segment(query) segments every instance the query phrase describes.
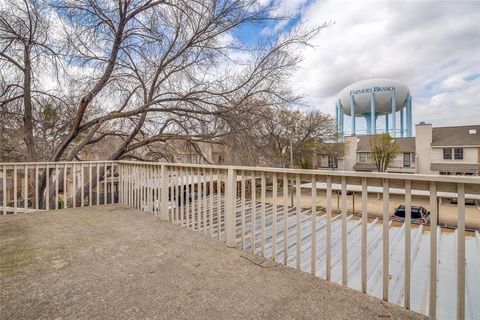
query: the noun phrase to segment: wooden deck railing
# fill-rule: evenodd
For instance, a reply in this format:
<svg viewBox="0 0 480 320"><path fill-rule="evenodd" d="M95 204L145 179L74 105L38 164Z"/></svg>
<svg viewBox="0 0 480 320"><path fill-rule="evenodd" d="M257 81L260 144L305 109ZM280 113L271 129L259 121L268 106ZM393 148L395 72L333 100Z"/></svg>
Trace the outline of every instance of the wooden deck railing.
<svg viewBox="0 0 480 320"><path fill-rule="evenodd" d="M0 203L4 214L40 210L118 203L157 215L161 218L226 242L227 246L241 248L325 278L360 290L400 304L410 310L412 303L412 277L418 278L412 264L417 255L424 232L423 226L412 226L412 197L428 197L430 213L428 252L428 295L419 310L435 318L439 309L437 288L441 280L438 273L439 250L438 197L457 198L456 250L453 258L456 262L456 290L452 290L450 297L456 292L456 302L453 308L457 319L474 316L478 310L468 301L477 297L467 289L466 270L465 199L480 199L480 177L393 174L268 168L155 163L126 161L89 161L84 162L32 163L0 163L2 186ZM394 209L389 198L393 195L404 197L405 211L405 223L394 230L390 217ZM351 190L361 190L361 215L357 216L348 211L347 201ZM374 219L369 213L371 204L368 196L373 193L382 198L382 217ZM338 191L340 206L335 209L334 193ZM403 246L401 257L392 249ZM477 231L475 235L480 249L480 237ZM478 271L474 276L478 280L480 266L476 266Z"/></svg>

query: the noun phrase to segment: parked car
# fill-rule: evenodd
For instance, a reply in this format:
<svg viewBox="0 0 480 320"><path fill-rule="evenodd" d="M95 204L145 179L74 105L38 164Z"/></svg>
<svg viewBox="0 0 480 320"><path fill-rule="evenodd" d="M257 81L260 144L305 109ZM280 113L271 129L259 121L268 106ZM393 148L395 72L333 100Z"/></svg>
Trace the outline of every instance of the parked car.
<svg viewBox="0 0 480 320"><path fill-rule="evenodd" d="M420 206L412 206L411 209L411 221L412 223L421 224L425 224L429 223L430 217L429 219L430 212L428 211L424 208ZM405 207L404 205L400 205L395 211L391 218L392 220L397 221L405 221Z"/></svg>
<svg viewBox="0 0 480 320"><path fill-rule="evenodd" d="M473 206L477 205L477 201L472 199L465 199L465 205ZM456 198L450 198L450 204L458 204L458 199Z"/></svg>

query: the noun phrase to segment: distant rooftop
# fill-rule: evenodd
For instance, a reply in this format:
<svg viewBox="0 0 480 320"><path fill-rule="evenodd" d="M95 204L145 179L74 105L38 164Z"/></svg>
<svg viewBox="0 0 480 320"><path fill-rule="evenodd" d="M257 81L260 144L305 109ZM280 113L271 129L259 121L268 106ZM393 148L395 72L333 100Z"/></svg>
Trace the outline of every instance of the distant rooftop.
<svg viewBox="0 0 480 320"><path fill-rule="evenodd" d="M398 150L402 153L411 153L415 152L415 137L397 137L393 139L398 143L400 150ZM357 137L358 141L357 148L357 152L370 152L371 150L370 140L375 135L363 135Z"/></svg>
<svg viewBox="0 0 480 320"><path fill-rule="evenodd" d="M480 125L470 125L468 126L439 127L434 127L432 133L432 146L480 146Z"/></svg>

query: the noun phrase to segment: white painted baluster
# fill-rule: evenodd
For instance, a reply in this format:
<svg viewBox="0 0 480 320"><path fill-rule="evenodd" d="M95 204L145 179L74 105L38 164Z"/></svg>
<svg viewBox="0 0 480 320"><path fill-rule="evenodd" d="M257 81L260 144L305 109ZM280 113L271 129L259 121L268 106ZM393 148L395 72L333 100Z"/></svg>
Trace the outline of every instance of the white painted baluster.
<svg viewBox="0 0 480 320"><path fill-rule="evenodd" d="M160 166L156 165L154 166L153 167L153 178L152 182L154 190L153 194L154 200L154 212L157 217L159 210L159 192L158 183L159 167Z"/></svg>
<svg viewBox="0 0 480 320"><path fill-rule="evenodd" d="M99 205L100 195L100 164L101 163L97 162L96 167L96 205Z"/></svg>
<svg viewBox="0 0 480 320"><path fill-rule="evenodd" d="M121 165L117 165L118 179L118 203L123 204L124 204L124 200L125 198L123 193L124 191L124 182L123 178L124 174L123 173L123 166Z"/></svg>
<svg viewBox="0 0 480 320"><path fill-rule="evenodd" d="M24 167L24 213L26 213L28 208L28 167L26 164Z"/></svg>
<svg viewBox="0 0 480 320"><path fill-rule="evenodd" d="M148 213L153 214L153 196L152 179L153 175L152 174L152 166L149 165L146 167L147 171L147 180L148 186L147 184L148 200Z"/></svg>
<svg viewBox="0 0 480 320"><path fill-rule="evenodd" d="M288 259L288 196L289 198L288 191L288 177L286 173L284 173L283 178L283 213L284 217L283 238L284 249L283 247L284 255L284 264L287 265Z"/></svg>
<svg viewBox="0 0 480 320"><path fill-rule="evenodd" d="M410 292L411 270L411 181L406 179L405 184L405 262L404 285L404 307L410 310Z"/></svg>
<svg viewBox="0 0 480 320"><path fill-rule="evenodd" d="M92 164L90 161L88 168L89 172L88 177L89 181L88 182L89 187L88 192L89 196L88 200L89 206L92 206L92 186L93 182L92 175Z"/></svg>
<svg viewBox="0 0 480 320"><path fill-rule="evenodd" d="M58 165L56 162L55 167L55 210L58 210L59 208L58 201L59 203L59 186L58 182L59 176Z"/></svg>
<svg viewBox="0 0 480 320"><path fill-rule="evenodd" d="M327 186L326 197L327 215L326 220L327 218L326 225L326 252L325 250L326 256L326 280L329 281L331 280L331 232L332 210L332 181L331 176L327 176Z"/></svg>
<svg viewBox="0 0 480 320"><path fill-rule="evenodd" d="M252 205L252 224L251 243L251 249L253 253L256 253L256 176L256 172L252 170L252 175L251 179L252 189L251 199Z"/></svg>
<svg viewBox="0 0 480 320"><path fill-rule="evenodd" d="M18 209L17 206L17 173L17 167L18 166L14 165L14 174L13 178L14 188L14 214L17 214Z"/></svg>
<svg viewBox="0 0 480 320"><path fill-rule="evenodd" d="M169 202L168 204L169 198L169 168L164 164L162 165L161 166L161 200L160 204L161 208L161 219L167 221L168 221L169 217Z"/></svg>
<svg viewBox="0 0 480 320"><path fill-rule="evenodd" d="M217 235L218 240L220 240L221 234L221 221L222 217L221 208L221 201L222 197L221 190L221 171L219 170L217 170L217 232L218 230Z"/></svg>
<svg viewBox="0 0 480 320"><path fill-rule="evenodd" d="M245 190L245 172L243 169L241 172L241 197L240 195L241 201L241 237L242 249L246 250L245 249L246 247L245 238L245 219L246 221L245 214L245 195L246 197Z"/></svg>
<svg viewBox="0 0 480 320"><path fill-rule="evenodd" d="M225 235L226 245L229 247L235 247L236 243L236 234L235 230L236 224L236 172L233 168L229 168L228 170L225 188L226 188L225 193Z"/></svg>
<svg viewBox="0 0 480 320"><path fill-rule="evenodd" d="M136 199L137 195L137 184L136 186L137 170L136 165L132 165L131 168L131 206L135 208L137 208L137 203ZM159 182L159 187L160 185L160 180Z"/></svg>
<svg viewBox="0 0 480 320"><path fill-rule="evenodd" d="M133 208L138 209L137 206L137 185L136 187L137 171L136 164L133 164L131 167L131 172L132 176L131 178L132 194L131 199Z"/></svg>
<svg viewBox="0 0 480 320"><path fill-rule="evenodd" d="M181 216L181 169L180 167L176 167L175 175L175 179L176 199L176 206L177 224L181 224L182 219Z"/></svg>
<svg viewBox="0 0 480 320"><path fill-rule="evenodd" d="M146 204L146 166L142 164L141 167L140 179L141 187L141 210L144 212L148 211L146 210Z"/></svg>
<svg viewBox="0 0 480 320"><path fill-rule="evenodd" d="M189 228L193 230L194 230L194 224L195 222L194 217L195 213L194 190L194 169L192 168L187 168L187 172L188 176L187 178L188 190L188 208Z"/></svg>
<svg viewBox="0 0 480 320"><path fill-rule="evenodd" d="M8 166L4 165L2 167L2 183L3 191L2 189L3 197L3 215L6 215L7 213L7 185L6 181L7 177L7 167ZM38 206L38 199L37 201L37 208Z"/></svg>
<svg viewBox="0 0 480 320"><path fill-rule="evenodd" d="M104 186L103 190L104 198L104 205L107 204L107 164L105 161L104 166L104 173L103 177L104 181Z"/></svg>
<svg viewBox="0 0 480 320"><path fill-rule="evenodd" d="M50 174L50 169L48 164L47 163L45 171L46 173L46 182L45 199L45 208L48 212L50 205L49 201L50 193L50 180L49 182Z"/></svg>
<svg viewBox="0 0 480 320"><path fill-rule="evenodd" d="M361 287L363 293L367 293L367 281L368 277L367 272L367 245L368 241L367 236L367 219L368 211L367 204L368 200L367 183L367 178L362 178L362 225L361 230L362 234L361 241Z"/></svg>
<svg viewBox="0 0 480 320"><path fill-rule="evenodd" d="M265 207L266 193L266 181L265 172L262 171L261 176L261 227L261 231L260 229L261 237L261 252L262 256L264 255L265 251L265 244L266 240L265 237L266 217Z"/></svg>
<svg viewBox="0 0 480 320"><path fill-rule="evenodd" d="M389 221L390 217L389 212L389 180L384 178L383 183L383 239L382 243L383 249L383 300L388 301L389 283Z"/></svg>
<svg viewBox="0 0 480 320"><path fill-rule="evenodd" d="M311 180L312 184L311 195L311 258L311 274L314 275L316 274L316 266L317 262L316 253L316 230L317 200L316 175L313 175Z"/></svg>
<svg viewBox="0 0 480 320"><path fill-rule="evenodd" d="M84 165L85 164L81 163L81 207L84 207L84 197L85 199L84 184L85 184L84 177L85 170Z"/></svg>
<svg viewBox="0 0 480 320"><path fill-rule="evenodd" d="M153 192L152 185L152 167L148 165L146 166L145 167L146 173L147 193L147 201L148 205L147 207L148 213L153 213L153 207L152 190Z"/></svg>
<svg viewBox="0 0 480 320"><path fill-rule="evenodd" d="M272 191L272 196L273 196L272 200L273 204L272 215L272 255L273 261L276 261L276 246L277 238L276 240L277 232L277 196L278 191L277 189L278 185L277 173L273 173L272 184L273 184Z"/></svg>
<svg viewBox="0 0 480 320"><path fill-rule="evenodd" d="M199 231L200 231L201 208L201 183L200 170L196 168L195 167L193 176L194 178L194 191L196 185L196 191L197 197L195 198L194 205L195 210L194 219L195 223L194 228L194 230Z"/></svg>
<svg viewBox="0 0 480 320"><path fill-rule="evenodd" d="M210 237L212 237L213 239L214 234L214 230L213 226L214 220L213 221L214 201L214 195L213 191L214 187L214 182L213 169L210 169L210 179L209 184L210 182L209 191L209 201L210 199L209 208L210 230Z"/></svg>
<svg viewBox="0 0 480 320"><path fill-rule="evenodd" d="M204 185L204 170L199 168L197 172L198 189L199 193L198 204L198 218L199 224L198 231L204 233L202 234L206 235L205 228L205 222L204 201L205 192Z"/></svg>
<svg viewBox="0 0 480 320"><path fill-rule="evenodd" d="M461 320L465 319L465 185L462 183L458 183L457 188L458 199L457 200L458 212L457 221L457 319Z"/></svg>
<svg viewBox="0 0 480 320"><path fill-rule="evenodd" d="M111 203L114 204L115 202L114 191L114 178L115 172L114 168L114 164L112 161L111 166Z"/></svg>
<svg viewBox="0 0 480 320"><path fill-rule="evenodd" d="M128 174L128 206L130 207L134 207L133 200L134 195L133 180L133 165L128 164L130 165L127 166Z"/></svg>
<svg viewBox="0 0 480 320"><path fill-rule="evenodd" d="M184 168L180 168L180 187L181 185L180 192L180 222L182 226L185 226L185 208L186 200L185 198L186 192L185 185L186 187L185 174L185 170Z"/></svg>
<svg viewBox="0 0 480 320"><path fill-rule="evenodd" d="M176 223L179 224L180 224L180 193L179 186L180 172L178 167L176 168L175 169L175 203L176 219Z"/></svg>
<svg viewBox="0 0 480 320"><path fill-rule="evenodd" d="M342 223L341 227L342 241L342 284L347 287L348 281L348 266L347 259L348 255L347 248L348 243L347 242L348 238L347 229L347 200L346 177L342 175L341 180L341 213Z"/></svg>
<svg viewBox="0 0 480 320"><path fill-rule="evenodd" d="M151 213L155 215L156 214L155 203L156 203L155 196L156 189L155 186L155 171L156 167L155 165L151 165L150 167L149 165L150 177L149 183L150 185L150 196L151 208L150 206Z"/></svg>
<svg viewBox="0 0 480 320"><path fill-rule="evenodd" d="M145 186L144 173L144 165L142 164L140 165L139 166L139 174L138 178L139 192L139 202L140 210L143 212L145 212L144 200L144 190Z"/></svg>
<svg viewBox="0 0 480 320"><path fill-rule="evenodd" d="M39 172L39 167L37 163L35 166L34 186L35 188L34 195L35 193L35 209L38 210L39 210Z"/></svg>
<svg viewBox="0 0 480 320"><path fill-rule="evenodd" d="M296 185L295 196L296 218L296 268L300 270L301 268L301 213L301 182L300 175L296 173Z"/></svg>
<svg viewBox="0 0 480 320"><path fill-rule="evenodd" d="M68 204L67 189L67 165L65 162L63 169L63 192L64 204L64 208L68 208Z"/></svg>
<svg viewBox="0 0 480 320"><path fill-rule="evenodd" d="M149 179L148 172L148 166L144 164L143 166L142 164L142 178L141 178L143 189L142 193L143 205L142 205L144 213L149 213L149 197L148 193L149 189L148 180Z"/></svg>
<svg viewBox="0 0 480 320"><path fill-rule="evenodd" d="M173 166L169 168L169 179L170 195L171 215L172 223L180 224L179 223L179 218L180 220L179 211L179 197L180 195L178 190L179 172L179 168L177 167Z"/></svg>
<svg viewBox="0 0 480 320"><path fill-rule="evenodd" d="M194 167L190 168L190 182L191 188L190 195L191 219L191 226L192 230L196 230L196 214L195 189L196 180L195 182L196 175L196 171Z"/></svg>
<svg viewBox="0 0 480 320"><path fill-rule="evenodd" d="M429 316L432 320L436 318L436 309L437 287L437 227L438 217L437 198L436 183L431 181L430 186L430 263L429 286Z"/></svg>
<svg viewBox="0 0 480 320"><path fill-rule="evenodd" d="M203 211L202 209L203 220L202 225L203 223L203 232L206 237L207 233L207 208L208 204L207 191L206 187L207 185L206 174L206 170L204 167L202 170L202 189L203 189L202 193L202 197Z"/></svg>
<svg viewBox="0 0 480 320"><path fill-rule="evenodd" d="M77 172L76 168L76 164L74 162L73 166L72 179L72 202L73 208L76 208L76 187L77 189L76 178Z"/></svg>
<svg viewBox="0 0 480 320"><path fill-rule="evenodd" d="M144 165L142 164L141 163L138 167L139 174L138 175L137 181L138 187L138 199L139 207L140 211L145 212L144 199L144 189L145 185L144 174Z"/></svg>
<svg viewBox="0 0 480 320"><path fill-rule="evenodd" d="M136 208L140 211L142 211L141 200L141 167L138 163L136 166L135 184L136 182L136 195L135 199L136 203Z"/></svg>

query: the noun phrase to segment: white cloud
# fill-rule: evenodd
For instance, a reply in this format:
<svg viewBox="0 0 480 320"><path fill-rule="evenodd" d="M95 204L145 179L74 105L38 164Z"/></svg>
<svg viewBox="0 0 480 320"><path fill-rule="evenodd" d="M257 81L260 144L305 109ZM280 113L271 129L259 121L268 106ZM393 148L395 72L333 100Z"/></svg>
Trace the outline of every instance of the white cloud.
<svg viewBox="0 0 480 320"><path fill-rule="evenodd" d="M314 42L315 47L304 49L302 53L304 60L292 79L293 85L301 93L306 94L306 100L310 105L334 115L334 102L339 91L349 84L366 78L377 77L397 79L409 86L413 96L414 122L424 121L431 122L435 126L480 123L480 78L474 75L480 75L480 22L477 15L480 10L480 2L438 1L407 2L397 1L348 1L318 0L306 5L294 6L298 11L302 7L302 19L307 26L319 25L329 20L336 23L323 31ZM361 119L358 125L363 126Z"/></svg>

